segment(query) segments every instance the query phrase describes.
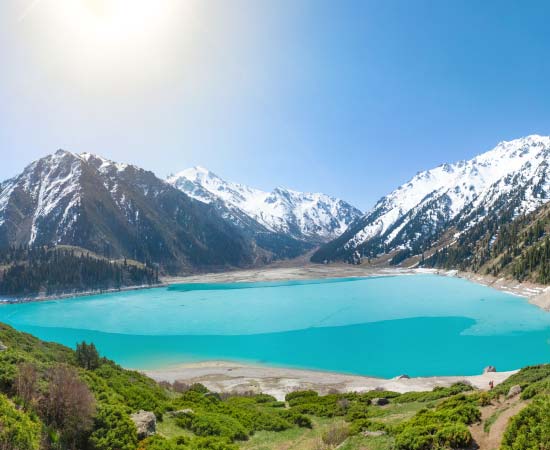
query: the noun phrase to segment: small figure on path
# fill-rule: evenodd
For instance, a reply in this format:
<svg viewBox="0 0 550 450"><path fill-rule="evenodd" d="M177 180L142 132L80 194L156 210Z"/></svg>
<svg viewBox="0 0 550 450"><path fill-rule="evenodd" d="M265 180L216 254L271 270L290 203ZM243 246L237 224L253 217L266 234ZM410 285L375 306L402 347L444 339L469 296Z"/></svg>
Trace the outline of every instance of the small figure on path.
<svg viewBox="0 0 550 450"><path fill-rule="evenodd" d="M489 387L491 391L494 387L494 384L493 380L490 380L489 383Z"/></svg>

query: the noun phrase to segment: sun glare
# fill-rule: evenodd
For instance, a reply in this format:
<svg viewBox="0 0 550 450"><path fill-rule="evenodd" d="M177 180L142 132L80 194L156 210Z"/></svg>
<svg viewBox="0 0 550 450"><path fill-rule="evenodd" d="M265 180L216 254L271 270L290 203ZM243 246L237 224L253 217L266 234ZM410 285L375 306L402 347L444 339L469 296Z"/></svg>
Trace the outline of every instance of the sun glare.
<svg viewBox="0 0 550 450"><path fill-rule="evenodd" d="M83 32L88 34L88 37L116 45L119 41L128 41L150 37L152 33L161 31L164 21L169 18L169 8L170 2L161 0L67 0L65 6L67 19Z"/></svg>
<svg viewBox="0 0 550 450"><path fill-rule="evenodd" d="M95 84L112 85L113 80L122 77L133 80L147 77L155 79L171 72L172 56L175 46L184 45L190 37L192 0L34 0L21 21L21 26L26 28L37 56L46 67L50 67L58 74L79 80L89 86Z"/></svg>

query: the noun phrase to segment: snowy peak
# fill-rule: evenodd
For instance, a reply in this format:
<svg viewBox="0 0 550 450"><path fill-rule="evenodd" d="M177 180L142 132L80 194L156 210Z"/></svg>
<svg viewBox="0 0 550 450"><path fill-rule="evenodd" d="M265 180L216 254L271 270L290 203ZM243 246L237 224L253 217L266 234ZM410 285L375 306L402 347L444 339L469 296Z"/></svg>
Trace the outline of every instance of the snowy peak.
<svg viewBox="0 0 550 450"><path fill-rule="evenodd" d="M271 193L240 184L226 181L212 172L202 167L192 167L169 177L167 181L190 196L204 203L212 203L219 202L231 210L244 214L272 232L286 235L301 240L316 242L328 241L340 234L362 213L346 202L318 193L303 193L280 187L275 188Z"/></svg>
<svg viewBox="0 0 550 450"><path fill-rule="evenodd" d="M443 164L430 170L419 172L409 181L378 201L375 206L339 239L331 244L331 251L321 251L317 258L331 259L335 257L344 257L356 251L373 256L398 250L406 250L413 254L420 253L435 242L451 225L462 231L472 226L486 215L488 211L500 208L511 203L515 204L514 215L529 213L550 199L550 136L531 135L523 138L501 142L494 148L471 159L449 164Z"/></svg>
<svg viewBox="0 0 550 450"><path fill-rule="evenodd" d="M32 244L36 241L42 224L49 221L55 221L57 230L60 235L70 233L75 219L74 211L80 205L81 197L80 178L82 174L81 160L73 154L64 150L58 150L56 153L34 162L27 167L22 174L3 183L0 192L0 227L14 216L25 215L32 211L28 216L23 217L24 226L29 230L28 244ZM14 197L22 200L19 208L15 208L12 201Z"/></svg>
<svg viewBox="0 0 550 450"><path fill-rule="evenodd" d="M21 174L0 184L0 247L24 245L72 245L84 248L108 257L128 257L144 262L157 262L169 273L205 267L248 266L260 261L267 261L278 256L274 251L267 250L221 216L215 208L193 200L150 172L131 165L117 163L90 153L76 154L62 149L28 165Z"/></svg>

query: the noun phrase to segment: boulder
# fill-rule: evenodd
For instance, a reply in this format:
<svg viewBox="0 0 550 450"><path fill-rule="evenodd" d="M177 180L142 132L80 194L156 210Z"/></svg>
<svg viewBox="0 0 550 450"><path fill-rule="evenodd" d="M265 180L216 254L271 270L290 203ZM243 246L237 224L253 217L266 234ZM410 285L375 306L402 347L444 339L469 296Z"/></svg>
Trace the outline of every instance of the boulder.
<svg viewBox="0 0 550 450"><path fill-rule="evenodd" d="M140 410L140 411L131 415L131 418L135 425L137 430L138 437L139 441L155 434L156 432L156 418L154 413L146 411Z"/></svg>
<svg viewBox="0 0 550 450"><path fill-rule="evenodd" d="M507 395L507 398L510 398L519 395L522 391L522 389L520 385L515 385L511 387Z"/></svg>
<svg viewBox="0 0 550 450"><path fill-rule="evenodd" d="M370 401L373 405L382 406L389 404L389 400L386 398L374 398Z"/></svg>
<svg viewBox="0 0 550 450"><path fill-rule="evenodd" d="M401 375L400 375L396 377L395 378L395 379L400 380L406 379L410 379L410 376L406 375L408 374L403 374Z"/></svg>
<svg viewBox="0 0 550 450"><path fill-rule="evenodd" d="M483 369L483 374L496 372L496 370L495 366L489 365Z"/></svg>

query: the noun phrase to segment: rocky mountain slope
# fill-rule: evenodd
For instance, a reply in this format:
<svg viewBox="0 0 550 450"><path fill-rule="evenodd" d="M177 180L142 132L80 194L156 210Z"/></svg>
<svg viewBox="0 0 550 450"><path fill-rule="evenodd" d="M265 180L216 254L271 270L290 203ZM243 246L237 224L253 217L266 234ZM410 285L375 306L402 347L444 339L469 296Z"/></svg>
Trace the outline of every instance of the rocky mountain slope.
<svg viewBox="0 0 550 450"><path fill-rule="evenodd" d="M226 181L203 167L193 167L170 177L167 181L190 196L204 203L221 205L231 213L233 222L239 226L251 227L251 223L255 222L257 228L296 240L315 244L328 241L342 234L349 225L362 214L359 210L346 202L320 193L303 193L280 187L276 188L271 192L266 192L240 184Z"/></svg>
<svg viewBox="0 0 550 450"><path fill-rule="evenodd" d="M501 277L515 278L520 281L529 281L545 284L550 284L550 202L527 214L523 214L513 217L514 206L496 213L489 212L482 220L460 234L459 238L426 253L422 265L429 267L453 268Z"/></svg>
<svg viewBox="0 0 550 450"><path fill-rule="evenodd" d="M167 182L158 178L151 172L132 165L117 163L89 153L78 154L60 150L27 166L21 174L0 184L0 249L11 246L70 245L86 249L108 258L127 257L147 264L159 264L165 273L178 273L182 271L242 267L266 263L276 259L296 257L337 235L361 213L348 204L321 194L304 194L280 188L269 194L224 181L204 170L189 171Z"/></svg>
<svg viewBox="0 0 550 450"><path fill-rule="evenodd" d="M340 237L324 246L311 259L317 262L329 260L380 256L384 254L394 254L394 264L413 255L418 255L438 244L443 237L449 238L448 233L453 230L453 239L457 239L489 215L516 217L532 212L550 199L550 137L535 135L507 142L502 142L493 149L470 160L447 164L419 173L409 181L378 201L374 208L350 226Z"/></svg>
<svg viewBox="0 0 550 450"><path fill-rule="evenodd" d="M32 163L19 175L0 184L0 248L12 245L39 245L68 244L88 249L108 257L126 256L139 261L159 263L168 273L188 269L251 265L270 256L210 206L194 200L158 178L153 173L131 165L119 164L91 154L77 154L60 150L55 153Z"/></svg>

